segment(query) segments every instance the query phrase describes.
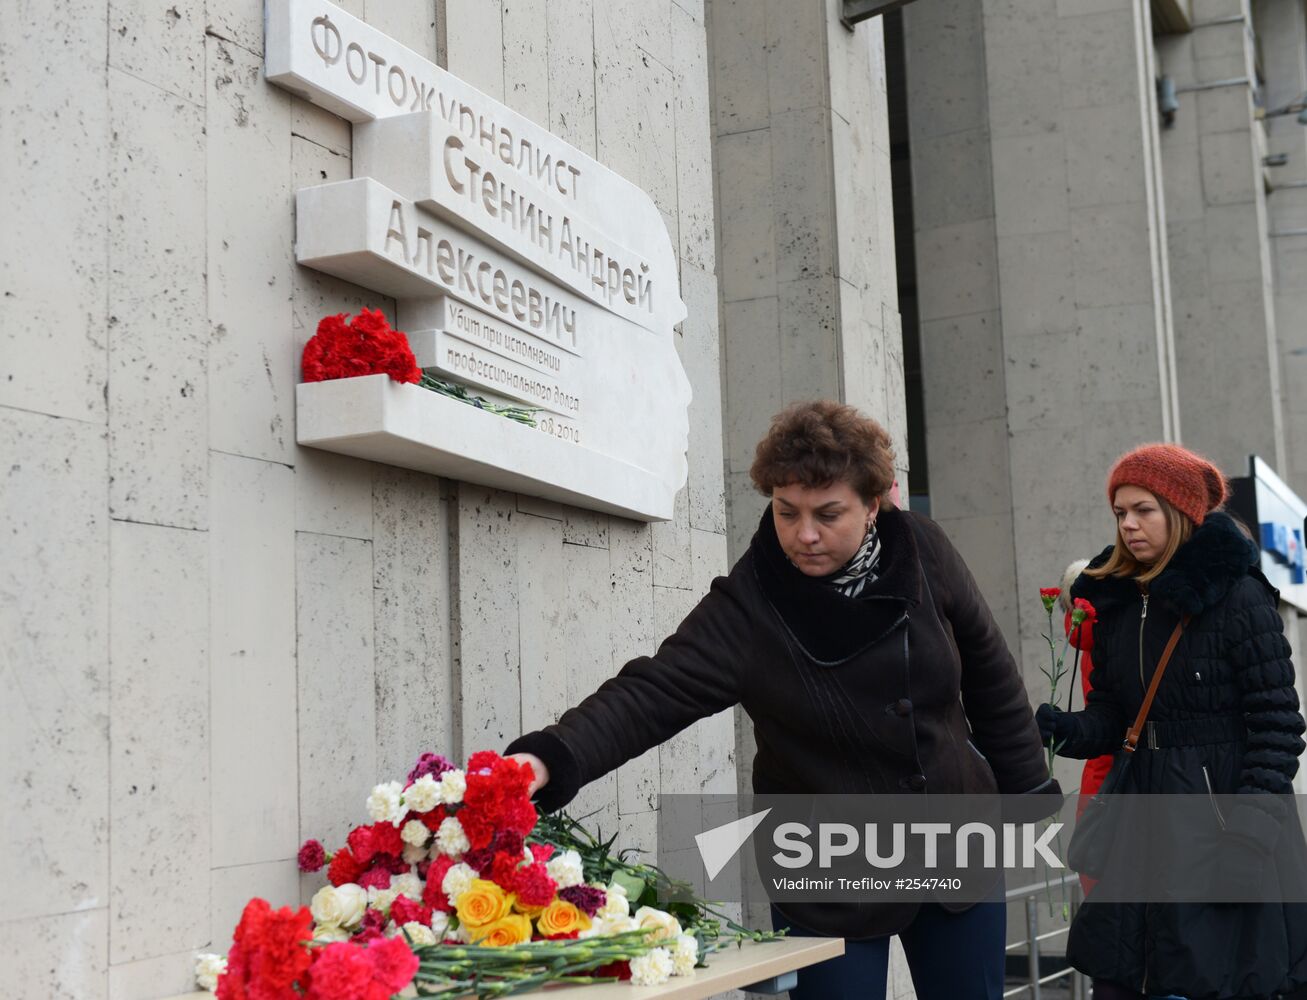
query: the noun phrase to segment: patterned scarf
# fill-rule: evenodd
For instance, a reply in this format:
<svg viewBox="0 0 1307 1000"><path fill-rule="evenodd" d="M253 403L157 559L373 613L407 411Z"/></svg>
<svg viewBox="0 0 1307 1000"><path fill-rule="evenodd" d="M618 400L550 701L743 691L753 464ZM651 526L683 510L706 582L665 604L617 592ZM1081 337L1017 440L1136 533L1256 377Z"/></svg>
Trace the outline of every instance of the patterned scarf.
<svg viewBox="0 0 1307 1000"><path fill-rule="evenodd" d="M877 570L881 552L876 526L874 520L869 527L865 538L855 554L828 582L847 597L857 598L868 583L873 582L878 578Z"/></svg>

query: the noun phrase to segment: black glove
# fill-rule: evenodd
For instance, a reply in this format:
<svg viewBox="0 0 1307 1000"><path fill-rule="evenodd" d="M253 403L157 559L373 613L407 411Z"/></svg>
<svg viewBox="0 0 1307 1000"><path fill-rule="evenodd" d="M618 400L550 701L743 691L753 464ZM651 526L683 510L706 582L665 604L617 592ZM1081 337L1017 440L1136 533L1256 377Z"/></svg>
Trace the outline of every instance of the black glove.
<svg viewBox="0 0 1307 1000"><path fill-rule="evenodd" d="M1046 744L1051 738L1054 743L1064 743L1078 734L1078 724L1073 714L1064 711L1052 705L1046 703L1039 706L1035 714L1035 718L1040 734Z"/></svg>

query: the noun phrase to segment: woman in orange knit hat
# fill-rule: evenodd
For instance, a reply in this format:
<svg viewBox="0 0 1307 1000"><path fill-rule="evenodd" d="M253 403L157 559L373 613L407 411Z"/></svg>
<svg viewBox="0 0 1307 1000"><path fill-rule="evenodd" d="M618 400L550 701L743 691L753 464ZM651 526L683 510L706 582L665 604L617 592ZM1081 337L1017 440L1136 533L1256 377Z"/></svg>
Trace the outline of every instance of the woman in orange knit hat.
<svg viewBox="0 0 1307 1000"><path fill-rule="evenodd" d="M1044 704L1036 715L1042 733L1063 756L1085 759L1112 752L1116 755L1105 785L1115 792L1215 794L1249 793L1223 811L1215 797L1195 828L1110 830L1110 849L1130 859L1163 857L1189 836L1212 837L1216 869L1245 886L1303 884L1307 877L1300 830L1285 805L1305 742L1290 648L1283 634L1276 594L1258 568L1259 550L1221 508L1229 493L1218 468L1194 452L1173 444L1150 444L1121 456L1109 473L1106 493L1117 522L1116 537L1075 582L1071 595L1088 599L1096 609L1093 688L1084 711L1069 713ZM1281 996L1307 986L1307 910L1301 902L1096 902L1092 892L1070 928L1068 960L1095 980L1094 1000L1176 995L1195 1000ZM1137 721L1159 663L1163 670L1137 746L1123 747L1127 728Z"/></svg>

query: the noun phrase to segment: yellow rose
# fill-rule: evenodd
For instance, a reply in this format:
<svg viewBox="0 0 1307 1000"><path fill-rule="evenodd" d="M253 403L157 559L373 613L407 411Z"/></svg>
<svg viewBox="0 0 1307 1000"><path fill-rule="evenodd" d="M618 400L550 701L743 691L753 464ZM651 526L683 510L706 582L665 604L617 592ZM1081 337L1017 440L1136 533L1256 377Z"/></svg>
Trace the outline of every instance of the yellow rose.
<svg viewBox="0 0 1307 1000"><path fill-rule="evenodd" d="M529 906L524 903L515 895L513 897L513 911L516 913L524 914L534 919L542 913L545 907L543 906Z"/></svg>
<svg viewBox="0 0 1307 1000"><path fill-rule="evenodd" d="M519 914L509 914L495 921L470 930L469 932L472 942L487 947L499 947L513 945L529 941L532 935L532 929L529 917Z"/></svg>
<svg viewBox="0 0 1307 1000"><path fill-rule="evenodd" d="M556 899L543 910L538 919L537 928L542 936L548 937L586 930L591 927L591 920L573 904L561 899Z"/></svg>
<svg viewBox="0 0 1307 1000"><path fill-rule="evenodd" d="M479 928L499 920L508 914L513 900L493 881L475 878L468 889L461 894L455 902L455 908L461 924L471 929Z"/></svg>

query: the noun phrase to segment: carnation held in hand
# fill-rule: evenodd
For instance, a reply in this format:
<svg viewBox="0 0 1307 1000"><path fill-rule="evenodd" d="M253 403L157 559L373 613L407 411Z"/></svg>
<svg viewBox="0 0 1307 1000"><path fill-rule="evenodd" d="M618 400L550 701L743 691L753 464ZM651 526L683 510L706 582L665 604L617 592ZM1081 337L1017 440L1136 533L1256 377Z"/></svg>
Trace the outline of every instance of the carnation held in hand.
<svg viewBox="0 0 1307 1000"><path fill-rule="evenodd" d="M463 769L437 754L423 754L404 782L380 782L366 796L367 821L352 830L334 851L315 840L307 840L297 856L302 872L324 872L308 907L276 909L255 899L245 909L229 956L199 955L195 979L223 1000L268 997L308 1000L388 1000L398 993L468 994L499 979L526 976L541 984L629 973L633 982L663 982L668 976L690 974L701 954L733 941L771 939L778 935L762 932L721 934L724 917L699 900L685 924L654 906L640 906L632 918L626 887L640 901L654 898L655 870L607 854L608 846L568 817L539 817L529 798L530 769L485 750L472 755Z"/></svg>

